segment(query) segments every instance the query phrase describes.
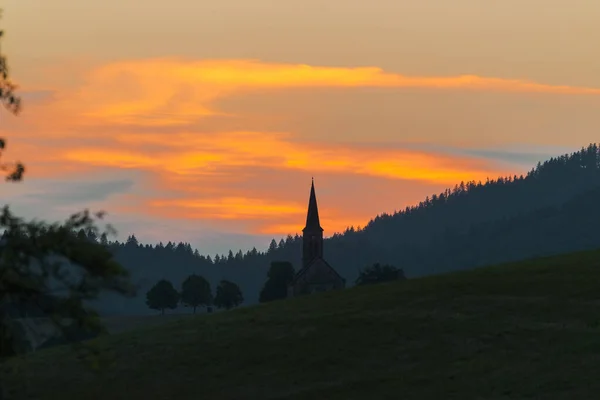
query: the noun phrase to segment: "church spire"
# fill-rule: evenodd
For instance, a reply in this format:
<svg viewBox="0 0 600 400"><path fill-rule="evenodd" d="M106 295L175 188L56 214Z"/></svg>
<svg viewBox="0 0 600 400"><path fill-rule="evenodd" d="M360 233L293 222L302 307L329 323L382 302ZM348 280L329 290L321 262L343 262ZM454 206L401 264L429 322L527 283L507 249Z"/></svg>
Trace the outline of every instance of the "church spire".
<svg viewBox="0 0 600 400"><path fill-rule="evenodd" d="M314 177L312 181L310 194L308 208L306 223L304 230L317 231L323 231L320 225L318 210L317 202L315 193L314 182Z"/></svg>
<svg viewBox="0 0 600 400"><path fill-rule="evenodd" d="M314 179L311 185L311 188L306 222L306 226L303 230L303 267L305 267L314 259L323 257L323 229L320 225L317 203L314 186Z"/></svg>

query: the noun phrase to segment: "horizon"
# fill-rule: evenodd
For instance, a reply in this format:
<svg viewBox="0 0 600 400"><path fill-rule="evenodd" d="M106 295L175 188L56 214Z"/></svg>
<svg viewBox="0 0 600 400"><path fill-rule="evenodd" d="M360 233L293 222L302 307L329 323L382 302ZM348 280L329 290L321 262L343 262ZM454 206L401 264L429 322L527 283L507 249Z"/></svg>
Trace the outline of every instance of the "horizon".
<svg viewBox="0 0 600 400"><path fill-rule="evenodd" d="M300 232L305 221L311 175L314 177L323 228L327 237L350 226L363 226L377 215L405 208L460 182L527 173L537 162L575 151L595 141L600 123L595 116L600 92L600 58L585 38L600 32L593 18L600 13L597 3L580 0L578 8L534 0L485 5L463 0L451 6L432 0L417 4L376 0L367 7L354 0L335 10L315 1L277 4L256 0L251 7L242 2L174 0L166 8L157 1L111 1L83 6L74 0L58 0L49 5L20 0L9 0L3 7L4 51L25 107L19 116L2 115L1 134L9 140L4 160L23 160L28 168L23 183L6 186L5 200L16 212L27 217L60 220L81 209L106 210L122 241L132 233L143 243L187 242L205 255L224 254L230 250L266 249L272 239ZM101 22L111 19L111 31ZM511 25L510 36L502 29Z"/></svg>
<svg viewBox="0 0 600 400"><path fill-rule="evenodd" d="M299 232L292 232L280 237L273 236L273 237L264 236L267 244L260 247L254 246L246 248L238 248L224 247L222 252L216 252L215 254L203 253L199 247L194 247L194 245L184 240L178 241L168 240L159 240L156 242L145 242L139 239L135 232L130 232L124 235L118 233L114 236L108 238L110 242L117 242L122 244L126 242L130 236L134 236L140 245L149 245L155 247L161 244L165 246L170 242L174 244L182 243L191 245L192 250L198 250L199 255L212 257L218 255L225 258L230 251L234 254L241 250L244 254L248 251L255 249L260 253L265 253L273 239L278 243L280 239L286 240L287 235L294 237L296 236L303 237L301 229ZM342 234L348 229L353 229L360 230L364 229L366 225L378 216L385 214L392 216L398 213L404 212L404 209L396 209L390 212L385 212L379 213L370 218L365 225L352 226L348 226L343 230L332 232L329 236L324 233L323 237L325 240L330 238L336 234ZM508 175L493 177L487 177L491 183L501 178L507 178L511 179L515 176L526 177L530 169L514 175ZM541 164L545 162L560 156L566 155L571 156L573 152L569 153L565 153L553 156L545 160L540 160ZM482 181L467 180L463 183L473 182L486 183ZM408 204L407 207L418 206L420 202L413 204ZM434 195L438 195L444 191L437 193L431 193L426 196ZM314 185L314 177L311 177L311 184ZM452 186L448 186L446 189L452 190ZM585 148L587 146L583 146L580 150ZM593 145L598 143L589 143ZM457 182L457 185L463 182Z"/></svg>

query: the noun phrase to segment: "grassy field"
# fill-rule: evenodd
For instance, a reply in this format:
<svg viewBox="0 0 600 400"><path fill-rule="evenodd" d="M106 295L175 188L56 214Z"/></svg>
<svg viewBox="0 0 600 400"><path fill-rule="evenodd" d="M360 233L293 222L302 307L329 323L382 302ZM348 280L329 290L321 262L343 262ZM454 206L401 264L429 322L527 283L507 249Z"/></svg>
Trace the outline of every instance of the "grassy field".
<svg viewBox="0 0 600 400"><path fill-rule="evenodd" d="M415 399L595 399L600 391L600 251L579 253L403 282L332 292L210 315L187 317L94 340L106 357L114 357L114 365L104 368L97 374L82 366L68 347L45 350L17 360L5 366L3 380L16 399L108 400L123 399Z"/></svg>
<svg viewBox="0 0 600 400"><path fill-rule="evenodd" d="M161 325L175 321L184 318L196 317L190 313L179 313L177 314L153 315L131 316L118 316L102 318L102 323L109 333L114 334Z"/></svg>

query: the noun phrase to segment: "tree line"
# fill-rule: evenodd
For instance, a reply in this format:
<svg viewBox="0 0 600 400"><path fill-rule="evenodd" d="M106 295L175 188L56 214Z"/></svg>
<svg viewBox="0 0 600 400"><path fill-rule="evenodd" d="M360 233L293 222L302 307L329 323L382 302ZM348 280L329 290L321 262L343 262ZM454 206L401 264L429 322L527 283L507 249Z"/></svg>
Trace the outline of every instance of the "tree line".
<svg viewBox="0 0 600 400"><path fill-rule="evenodd" d="M184 280L180 291L177 291L171 282L166 279L162 279L155 284L146 294L146 303L150 309L159 310L163 315L166 309L176 309L180 304L186 307L192 307L194 315L198 307L205 306L210 313L212 310L212 305L228 310L238 306L244 302L242 293L238 285L230 281L222 280L217 287L215 296L213 297L210 284L204 277L194 274L189 276Z"/></svg>
<svg viewBox="0 0 600 400"><path fill-rule="evenodd" d="M504 217L563 203L575 195L593 188L600 183L600 152L597 144L593 143L579 151L540 162L525 175L500 177L496 179L488 179L484 182L478 181L461 182L439 193L428 196L417 204L392 213L383 213L376 216L363 227L350 226L343 232L333 234L327 241L350 238L362 232L383 244L401 241L420 244L429 241L430 237L451 227L460 227L466 231L470 224ZM227 266L246 265L258 258L275 254L279 256L287 250L301 245L301 236L297 233L278 239L272 239L266 251L258 251L255 247L245 252L229 250L227 254L204 255L188 243L161 242L155 245L141 244L133 233L124 242L110 241L105 237L92 238L110 246L117 253L134 249L142 249L171 258L194 257L199 265ZM399 233L400 237L388 234L391 232Z"/></svg>
<svg viewBox="0 0 600 400"><path fill-rule="evenodd" d="M180 291L176 290L174 286L169 280L163 279L159 280L146 294L146 303L150 309L161 311L164 316L165 309L176 309L180 304L193 309L194 315L198 307L205 306L210 313L212 305L228 310L238 306L243 303L243 297L239 286L232 282L223 279L217 288L214 300L211 293L210 284L204 277L197 275L190 275L183 283ZM283 261L271 262L267 275L267 279L259 295L259 301L263 303L287 298L287 289L292 282L296 272L291 263ZM360 286L406 279L403 270L393 266L377 263L363 269L354 283Z"/></svg>

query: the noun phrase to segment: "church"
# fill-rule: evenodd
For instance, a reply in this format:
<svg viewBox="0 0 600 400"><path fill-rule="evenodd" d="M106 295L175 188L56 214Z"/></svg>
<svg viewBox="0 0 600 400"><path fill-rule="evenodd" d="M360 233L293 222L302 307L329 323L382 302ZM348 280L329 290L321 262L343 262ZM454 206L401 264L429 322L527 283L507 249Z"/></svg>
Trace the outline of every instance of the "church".
<svg viewBox="0 0 600 400"><path fill-rule="evenodd" d="M345 288L345 279L340 276L331 265L326 262L323 257L323 229L320 224L314 185L314 180L312 181L306 223L303 233L303 242L302 267L295 275L292 282L288 288L288 297L292 297L311 293Z"/></svg>

